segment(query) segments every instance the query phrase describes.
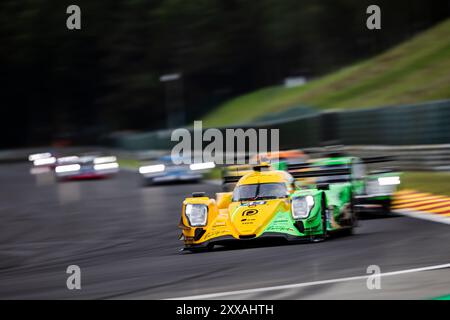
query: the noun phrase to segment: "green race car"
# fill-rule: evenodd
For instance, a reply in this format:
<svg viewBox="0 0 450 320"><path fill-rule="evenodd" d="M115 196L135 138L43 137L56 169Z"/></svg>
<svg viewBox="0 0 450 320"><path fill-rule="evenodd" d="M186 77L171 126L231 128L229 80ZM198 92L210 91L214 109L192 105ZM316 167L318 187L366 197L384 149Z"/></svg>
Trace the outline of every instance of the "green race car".
<svg viewBox="0 0 450 320"><path fill-rule="evenodd" d="M369 164L388 161L386 157L378 157L362 159L357 157L345 156L332 156L324 158L311 160L308 164L294 164L284 161L272 163L273 167L280 170L285 170L291 173L301 184L306 185L325 183L339 183L346 182L350 183L355 205L358 212L363 213L371 212L374 213L390 213L392 198L400 182L400 173L390 170L377 170L367 173L366 166ZM320 171L325 172L329 169L334 175L317 174L316 171Z"/></svg>

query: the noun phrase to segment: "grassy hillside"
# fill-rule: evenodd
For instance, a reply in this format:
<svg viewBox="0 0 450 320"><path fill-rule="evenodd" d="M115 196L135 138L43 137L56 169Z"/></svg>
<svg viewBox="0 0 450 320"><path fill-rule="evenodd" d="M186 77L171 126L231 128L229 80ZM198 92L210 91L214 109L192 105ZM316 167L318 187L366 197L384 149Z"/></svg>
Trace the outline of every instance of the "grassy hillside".
<svg viewBox="0 0 450 320"><path fill-rule="evenodd" d="M219 126L247 122L269 112L280 111L298 104L309 105L320 109L333 108L359 108L384 105L414 103L418 102L450 98L450 18L435 27L422 33L390 50L371 59L350 66L311 82L304 86L295 88L286 88L279 86L266 88L238 97L219 106L203 119L207 126Z"/></svg>
<svg viewBox="0 0 450 320"><path fill-rule="evenodd" d="M401 177L401 182L400 189L411 189L430 193L450 196L450 173L446 172L405 172Z"/></svg>

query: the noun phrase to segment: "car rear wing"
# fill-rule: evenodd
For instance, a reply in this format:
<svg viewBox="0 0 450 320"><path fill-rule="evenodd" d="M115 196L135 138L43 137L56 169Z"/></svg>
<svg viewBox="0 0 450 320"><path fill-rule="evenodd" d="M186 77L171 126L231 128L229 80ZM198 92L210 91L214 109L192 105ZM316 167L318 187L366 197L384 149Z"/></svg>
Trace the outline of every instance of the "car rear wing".
<svg viewBox="0 0 450 320"><path fill-rule="evenodd" d="M316 183L331 182L331 183L346 182L351 181L352 172L350 164L336 165L319 165L310 162L308 163L302 162L300 163L287 163L286 167L286 171L292 175L295 180L313 179L316 178ZM253 166L249 165L238 165L225 168L222 173L223 183L224 185L237 183L241 177L249 172L253 171ZM382 163L396 160L391 156L378 156L376 157L367 157L361 159L361 163L367 164ZM393 170L384 169L383 172L392 172Z"/></svg>
<svg viewBox="0 0 450 320"><path fill-rule="evenodd" d="M320 179L324 181L337 182L342 182L350 180L351 170L350 166L342 168L342 166L335 167L333 166L326 167L308 164L302 164L288 164L287 171L295 178L293 179L299 180L309 178L327 178L325 179ZM225 170L223 174L223 185L237 183L241 177L247 173L252 171L251 167L249 166L248 170L243 170L233 171Z"/></svg>
<svg viewBox="0 0 450 320"><path fill-rule="evenodd" d="M351 180L351 167L346 165L338 165L322 166L311 164L289 164L287 167L287 172L293 176L295 180L302 182L307 182L315 184L347 182Z"/></svg>
<svg viewBox="0 0 450 320"><path fill-rule="evenodd" d="M395 161L397 159L393 156L375 156L373 157L365 157L361 159L364 164L382 163L387 162Z"/></svg>

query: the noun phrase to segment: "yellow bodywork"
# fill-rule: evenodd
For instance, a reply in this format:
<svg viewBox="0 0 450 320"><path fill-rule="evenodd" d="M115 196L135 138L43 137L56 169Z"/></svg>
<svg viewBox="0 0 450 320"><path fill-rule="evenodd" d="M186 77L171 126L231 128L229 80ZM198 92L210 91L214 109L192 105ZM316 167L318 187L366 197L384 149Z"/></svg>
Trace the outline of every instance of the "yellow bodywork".
<svg viewBox="0 0 450 320"><path fill-rule="evenodd" d="M243 236L252 235L259 236L273 217L273 212L280 210L284 211L289 210L290 204L288 199L279 199L267 200L255 205L244 205L240 202L232 202L232 192L225 193L217 193L215 199L204 197L200 197L186 198L183 204L182 218L180 225L182 229L183 237L186 245L194 245L203 243L217 237L228 236L238 239ZM292 178L287 172L270 170L261 172L253 171L242 177L238 182L236 187L249 184L278 183L286 183L289 191L293 192ZM185 213L186 204L205 204L208 208L208 217L206 226L198 227L191 227ZM203 229L201 237L195 241L196 229Z"/></svg>

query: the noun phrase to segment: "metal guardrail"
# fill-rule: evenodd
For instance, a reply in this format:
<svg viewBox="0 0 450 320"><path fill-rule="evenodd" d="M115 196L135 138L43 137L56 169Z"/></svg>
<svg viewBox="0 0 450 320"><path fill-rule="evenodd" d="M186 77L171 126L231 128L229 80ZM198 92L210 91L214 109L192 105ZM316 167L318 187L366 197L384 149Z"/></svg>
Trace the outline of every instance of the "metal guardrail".
<svg viewBox="0 0 450 320"><path fill-rule="evenodd" d="M380 167L404 171L450 171L450 144L441 144L437 145L392 146L382 145L362 145L326 147L314 147L301 149L312 158L316 158L325 156L332 151L364 158L386 157L389 161L377 161L373 164L366 164L371 169L375 169ZM154 150L133 152L121 150L111 150L112 153L125 157L137 159L142 161L156 159L161 156L169 153L169 151ZM248 161L251 154L240 153L238 154L233 154L234 158ZM228 154L218 154L225 159Z"/></svg>
<svg viewBox="0 0 450 320"><path fill-rule="evenodd" d="M280 129L280 149L306 149L312 151L321 149L315 146L324 145L331 142L344 145L344 151L361 157L382 155L395 157L391 165L404 170L450 170L450 100L445 100L411 105L397 106L352 110L331 110L320 113L308 113L304 116L287 112L287 118L282 117L272 120L266 117L258 122L229 128ZM143 159L155 158L162 154L167 154L177 142L171 141L171 130L160 130L151 132L112 135L107 143L109 149L115 149L134 158ZM24 159L27 151L22 154L16 151L4 151L0 161L9 161ZM222 132L227 128L219 128Z"/></svg>
<svg viewBox="0 0 450 320"><path fill-rule="evenodd" d="M388 106L376 108L341 110L330 110L320 113L306 113L302 115L286 113L286 118L279 118L271 120L266 117L257 122L243 125L228 127L235 128L280 129L280 145L282 149L314 147L331 140L347 145L414 145L443 144L450 143L450 100L442 100L412 105L394 106ZM152 132L123 135L109 139L109 145L113 147L130 150L170 150L176 143L171 141L171 130L161 130ZM223 132L227 128L217 128Z"/></svg>
<svg viewBox="0 0 450 320"><path fill-rule="evenodd" d="M385 163L383 166L404 171L450 171L450 144L438 144L436 145L427 145L397 146L376 145L368 146L339 146L333 149L340 152L364 158L380 156L385 156L393 159ZM308 148L304 150L313 157L317 157L323 155L331 150L326 148Z"/></svg>
<svg viewBox="0 0 450 320"><path fill-rule="evenodd" d="M436 144L432 145L393 146L385 145L358 145L327 147L312 147L301 149L312 158L321 157L332 151L364 158L380 157L381 156L390 158L392 160L381 164L381 166L404 171L450 171L450 144ZM58 151L62 154L76 154L95 151L113 154L125 159L134 159L142 161L149 161L157 159L162 156L170 153L170 150L146 150L134 151L93 146L88 147L76 147L60 148ZM21 149L4 151L0 152L0 163L27 161L28 155L32 153L48 151L48 148L34 148L30 149ZM241 153L232 155L235 159L248 160L251 154ZM221 155L225 159L228 155L225 153Z"/></svg>

